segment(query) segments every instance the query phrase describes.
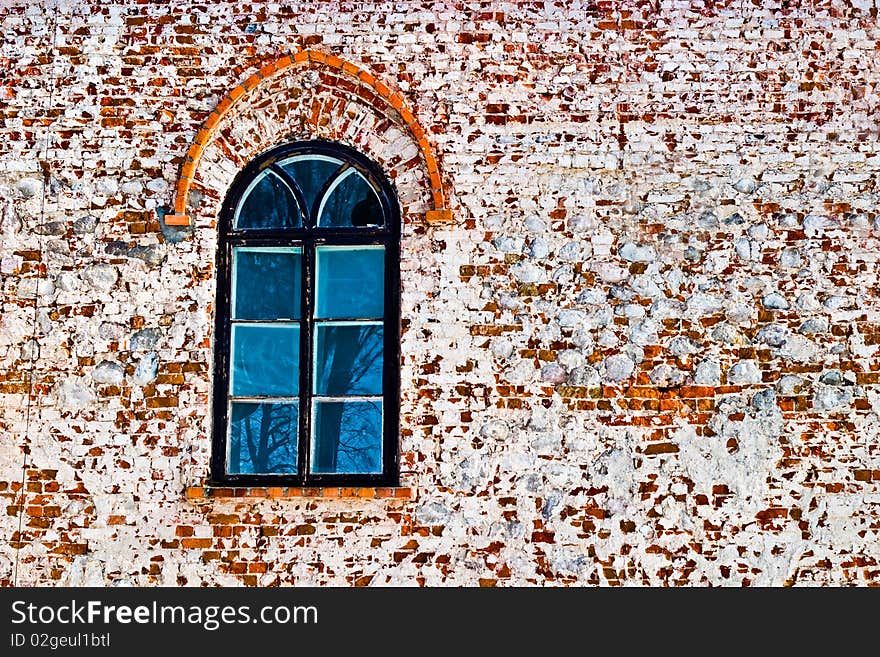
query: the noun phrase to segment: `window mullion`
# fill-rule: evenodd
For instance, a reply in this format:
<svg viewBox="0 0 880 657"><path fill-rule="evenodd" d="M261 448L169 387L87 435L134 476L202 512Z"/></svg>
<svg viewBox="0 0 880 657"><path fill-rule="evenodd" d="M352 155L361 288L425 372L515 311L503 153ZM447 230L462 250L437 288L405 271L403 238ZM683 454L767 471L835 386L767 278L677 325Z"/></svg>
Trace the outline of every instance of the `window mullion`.
<svg viewBox="0 0 880 657"><path fill-rule="evenodd" d="M346 162L341 165L331 176L329 176L315 198L315 202L310 214L310 226L315 227L319 225L320 212L322 208L324 200L333 184L340 178L351 168L350 164Z"/></svg>
<svg viewBox="0 0 880 657"><path fill-rule="evenodd" d="M398 447L399 433L399 370L400 366L399 345L399 255L399 240L385 239L385 250L384 328L383 379L383 477L394 476L394 485L398 485L399 467L399 451ZM387 411L394 407L397 411L392 414Z"/></svg>
<svg viewBox="0 0 880 657"><path fill-rule="evenodd" d="M313 324L315 253L315 244L313 238L302 241L303 259L301 328L300 359L300 417L299 428L300 432L298 445L299 465L298 470L304 484L309 478L310 442L312 415L312 400Z"/></svg>
<svg viewBox="0 0 880 657"><path fill-rule="evenodd" d="M231 263L232 243L227 241L224 245L224 237L221 231L218 253L218 307L215 326L218 343L215 349L215 378L221 382L224 391L222 404L215 404L214 412L215 436L218 430L223 432L219 450L215 439L215 447L212 453L212 468L215 478L219 472L221 477L225 477L227 470L227 454L229 443L229 414L231 391L230 383L231 377L231 317L232 313L231 298Z"/></svg>

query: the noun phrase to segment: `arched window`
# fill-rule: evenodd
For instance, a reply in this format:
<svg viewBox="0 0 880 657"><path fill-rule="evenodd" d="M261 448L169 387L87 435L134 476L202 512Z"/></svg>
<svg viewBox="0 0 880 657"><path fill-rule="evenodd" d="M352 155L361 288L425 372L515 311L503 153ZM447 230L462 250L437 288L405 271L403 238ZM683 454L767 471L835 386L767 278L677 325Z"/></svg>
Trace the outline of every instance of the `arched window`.
<svg viewBox="0 0 880 657"><path fill-rule="evenodd" d="M218 483L249 485L396 485L398 473L399 337L399 210L394 194L378 166L353 149L332 142L310 141L282 145L251 162L236 179L224 203L219 233L215 355L213 480Z"/></svg>

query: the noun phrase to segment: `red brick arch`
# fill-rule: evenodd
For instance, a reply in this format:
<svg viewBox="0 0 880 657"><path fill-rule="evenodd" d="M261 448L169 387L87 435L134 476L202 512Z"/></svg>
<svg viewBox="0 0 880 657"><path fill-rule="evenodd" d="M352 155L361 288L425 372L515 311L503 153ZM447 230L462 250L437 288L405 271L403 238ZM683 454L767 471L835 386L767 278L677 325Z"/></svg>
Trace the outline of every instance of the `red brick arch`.
<svg viewBox="0 0 880 657"><path fill-rule="evenodd" d="M423 166L430 184L430 209L425 212L425 220L430 223L448 221L451 217L436 157L426 132L414 115L403 96L365 70L332 54L310 49L306 49L267 64L227 93L203 123L188 150L178 178L174 203L174 213L165 216L165 222L170 225L187 225L191 224L190 191L197 177L206 147L214 140L224 121L230 115L259 88L294 68L311 67L330 71L354 81L360 87L368 89L370 93L354 92L368 102L371 95L385 104L385 115L393 114L392 120L409 132L419 151Z"/></svg>

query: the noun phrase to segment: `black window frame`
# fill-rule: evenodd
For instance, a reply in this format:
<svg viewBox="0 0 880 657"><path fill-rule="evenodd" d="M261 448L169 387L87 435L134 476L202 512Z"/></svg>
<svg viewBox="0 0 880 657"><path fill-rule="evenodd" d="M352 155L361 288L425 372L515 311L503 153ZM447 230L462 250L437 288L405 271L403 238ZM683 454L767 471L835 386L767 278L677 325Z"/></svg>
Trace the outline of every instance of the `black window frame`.
<svg viewBox="0 0 880 657"><path fill-rule="evenodd" d="M212 451L209 484L232 486L294 486L298 487L373 486L391 487L399 485L400 254L400 234L401 214L396 194L380 166L353 148L334 141L312 140L286 143L265 152L247 164L235 178L222 205L219 223L216 258L217 284L215 315ZM343 473L321 474L310 473L312 404L312 378L315 321L314 316L316 247L325 245L383 245L385 250L383 373L383 444L381 473ZM298 438L297 474L239 474L226 472L229 420L232 308L232 249L236 246L302 247L302 299L300 327ZM341 167L354 167L374 189L380 201L384 221L381 227L317 227L317 211L332 182L341 174L341 168L329 178L320 192L308 217L301 211L302 227L279 229L234 229L235 212L250 184L269 166L294 190L298 187L277 163L296 155L326 155L342 161ZM301 195L297 192L297 205L304 207Z"/></svg>

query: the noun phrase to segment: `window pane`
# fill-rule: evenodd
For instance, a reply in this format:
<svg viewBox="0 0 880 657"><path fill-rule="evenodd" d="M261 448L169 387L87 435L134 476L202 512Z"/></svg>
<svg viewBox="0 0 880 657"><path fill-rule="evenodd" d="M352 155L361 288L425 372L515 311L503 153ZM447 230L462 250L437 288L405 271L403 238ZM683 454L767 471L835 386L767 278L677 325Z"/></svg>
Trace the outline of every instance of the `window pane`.
<svg viewBox="0 0 880 657"><path fill-rule="evenodd" d="M315 399L314 403L312 455L312 472L317 473L378 473L382 471L382 401L323 401Z"/></svg>
<svg viewBox="0 0 880 657"><path fill-rule="evenodd" d="M361 246L359 247L318 247L317 252L316 304L315 317L320 318L345 319L382 319L384 312L384 248L380 246Z"/></svg>
<svg viewBox="0 0 880 657"><path fill-rule="evenodd" d="M280 163L281 167L294 178L301 190L310 212L320 191L330 178L339 168L343 163L339 160L325 156L309 155L295 157Z"/></svg>
<svg viewBox="0 0 880 657"><path fill-rule="evenodd" d="M359 172L354 169L348 169L333 185L324 199L318 221L318 225L324 227L351 227L380 226L384 223L381 205L374 190Z"/></svg>
<svg viewBox="0 0 880 657"><path fill-rule="evenodd" d="M227 456L227 472L235 474L268 473L296 473L297 467L298 406L295 402L272 403L235 402L231 404L229 449Z"/></svg>
<svg viewBox="0 0 880 657"><path fill-rule="evenodd" d="M357 395L382 395L383 353L383 329L382 325L346 324L319 324L316 328L315 369L314 394L336 396Z"/></svg>
<svg viewBox="0 0 880 657"><path fill-rule="evenodd" d="M234 228L239 229L275 229L296 227L301 225L299 214L294 196L280 178L270 171L266 171L258 178L256 183L250 187L239 207L235 217Z"/></svg>
<svg viewBox="0 0 880 657"><path fill-rule="evenodd" d="M273 248L235 247L233 254L233 277L232 294L233 318L254 320L275 319L299 319L301 312L301 254L299 248Z"/></svg>
<svg viewBox="0 0 880 657"><path fill-rule="evenodd" d="M232 360L231 387L233 396L293 396L298 394L299 386L299 326L275 324L234 324L232 328Z"/></svg>

